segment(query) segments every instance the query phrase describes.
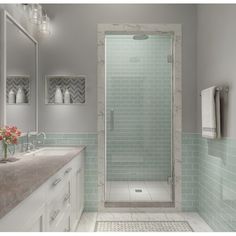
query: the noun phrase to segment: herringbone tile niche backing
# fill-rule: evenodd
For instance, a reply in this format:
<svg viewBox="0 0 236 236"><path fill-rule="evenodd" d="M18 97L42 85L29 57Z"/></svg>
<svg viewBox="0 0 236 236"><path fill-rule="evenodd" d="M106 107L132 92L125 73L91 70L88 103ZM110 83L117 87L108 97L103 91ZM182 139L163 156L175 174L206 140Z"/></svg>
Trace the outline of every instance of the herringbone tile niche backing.
<svg viewBox="0 0 236 236"><path fill-rule="evenodd" d="M13 90L16 95L19 88L20 87L22 87L24 91L25 95L25 103L29 103L30 101L30 77L27 75L9 75L8 77L7 75L6 88L6 99L8 104L8 95L11 89Z"/></svg>
<svg viewBox="0 0 236 236"><path fill-rule="evenodd" d="M85 77L83 76L66 76L58 75L56 76L46 76L45 81L45 103L48 104L55 104L55 94L57 86L59 86L63 94L64 94L66 89L68 89L70 93L71 99L71 104L81 104L85 103Z"/></svg>

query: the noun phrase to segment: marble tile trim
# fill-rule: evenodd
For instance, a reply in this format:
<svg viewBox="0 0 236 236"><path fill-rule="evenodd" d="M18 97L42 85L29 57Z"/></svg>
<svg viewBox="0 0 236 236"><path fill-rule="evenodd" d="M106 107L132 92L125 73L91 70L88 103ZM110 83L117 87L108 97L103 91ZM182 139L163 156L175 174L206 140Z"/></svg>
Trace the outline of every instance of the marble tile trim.
<svg viewBox="0 0 236 236"><path fill-rule="evenodd" d="M97 118L98 140L98 211L106 211L105 204L105 182L106 176L105 170L106 166L105 157L105 35L115 33L127 33L129 34L138 33L152 34L169 33L173 34L173 54L174 58L173 65L173 98L172 96L173 106L173 158L174 186L174 209L177 211L181 210L181 149L182 117L182 73L181 69L182 61L181 63L182 54L181 56L182 44L182 35L181 24L98 24L97 29L97 75L98 79L97 90L98 97L97 102Z"/></svg>

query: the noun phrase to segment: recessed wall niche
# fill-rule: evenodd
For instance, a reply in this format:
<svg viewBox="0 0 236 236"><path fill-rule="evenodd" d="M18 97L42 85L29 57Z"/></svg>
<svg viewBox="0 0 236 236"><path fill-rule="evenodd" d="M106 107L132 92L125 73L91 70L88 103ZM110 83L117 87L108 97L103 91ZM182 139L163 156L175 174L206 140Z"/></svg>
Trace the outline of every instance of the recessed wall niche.
<svg viewBox="0 0 236 236"><path fill-rule="evenodd" d="M16 105L29 104L30 102L30 76L28 75L9 75L8 77L7 75L6 88L6 98L7 104L12 105ZM9 93L11 89L15 94L16 95L18 90L21 86L23 90L25 95L25 99L24 103L9 103Z"/></svg>
<svg viewBox="0 0 236 236"><path fill-rule="evenodd" d="M45 76L45 104L65 105L80 104L84 104L85 102L85 76L75 76L55 75ZM64 103L64 98L62 103L55 103L55 94L58 86L61 90L63 97L67 88L70 94L70 103L68 104Z"/></svg>

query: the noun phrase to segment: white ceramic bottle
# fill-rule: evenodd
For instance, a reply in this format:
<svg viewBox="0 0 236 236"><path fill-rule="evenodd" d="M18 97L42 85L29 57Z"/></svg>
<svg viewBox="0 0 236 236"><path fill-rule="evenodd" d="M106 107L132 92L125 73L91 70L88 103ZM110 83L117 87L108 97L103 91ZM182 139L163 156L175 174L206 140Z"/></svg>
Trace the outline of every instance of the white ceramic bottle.
<svg viewBox="0 0 236 236"><path fill-rule="evenodd" d="M57 86L55 94L55 103L61 104L62 102L63 104L63 97L62 92L59 86Z"/></svg>
<svg viewBox="0 0 236 236"><path fill-rule="evenodd" d="M21 103L25 103L25 95L24 91L22 87L19 87L16 95L16 103L20 104Z"/></svg>
<svg viewBox="0 0 236 236"><path fill-rule="evenodd" d="M16 102L16 97L15 92L11 89L8 94L8 103L11 104L15 104Z"/></svg>
<svg viewBox="0 0 236 236"><path fill-rule="evenodd" d="M70 93L68 89L67 88L64 94L64 103L66 104L70 104L71 103L70 98Z"/></svg>

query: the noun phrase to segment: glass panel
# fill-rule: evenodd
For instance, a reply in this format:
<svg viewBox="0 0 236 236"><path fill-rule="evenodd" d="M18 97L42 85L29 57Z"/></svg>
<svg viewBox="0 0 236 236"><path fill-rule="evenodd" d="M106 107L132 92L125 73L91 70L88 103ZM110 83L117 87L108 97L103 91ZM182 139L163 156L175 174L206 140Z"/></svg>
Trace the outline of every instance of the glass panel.
<svg viewBox="0 0 236 236"><path fill-rule="evenodd" d="M172 39L170 35L124 35L106 35L106 161L107 169L106 176L107 180L106 191L106 201L126 201L124 202L142 201L168 202L172 201L171 190L172 186L167 181L171 177L172 121L172 64L168 56L172 54Z"/></svg>

